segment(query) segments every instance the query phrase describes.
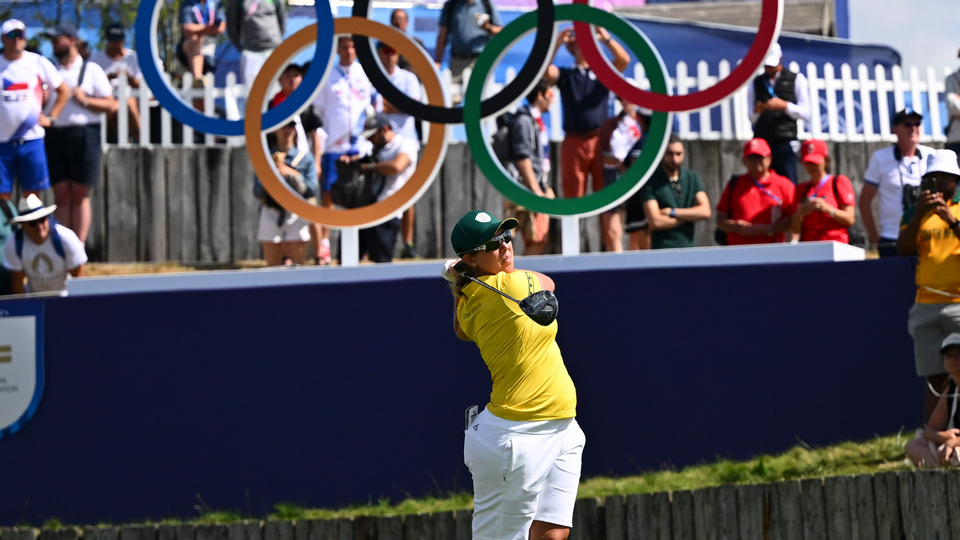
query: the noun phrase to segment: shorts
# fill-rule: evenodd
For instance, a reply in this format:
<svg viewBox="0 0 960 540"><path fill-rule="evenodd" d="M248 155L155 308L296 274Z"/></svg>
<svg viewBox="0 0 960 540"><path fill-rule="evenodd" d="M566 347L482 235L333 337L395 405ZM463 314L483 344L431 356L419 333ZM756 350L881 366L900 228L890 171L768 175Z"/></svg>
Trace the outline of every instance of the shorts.
<svg viewBox="0 0 960 540"><path fill-rule="evenodd" d="M585 444L585 436L574 418L544 421L511 421L500 418L484 409L465 432L464 459L473 476L474 490L473 540L526 540L531 523L535 520L567 527L572 527L574 507L580 479L582 450Z"/></svg>
<svg viewBox="0 0 960 540"><path fill-rule="evenodd" d="M26 191L40 191L49 189L50 183L44 140L40 139L22 140L0 143L0 193L8 194L12 192L14 181L19 179L21 190Z"/></svg>
<svg viewBox="0 0 960 540"><path fill-rule="evenodd" d="M337 163L343 153L324 153L321 157L321 170L320 187L323 192L328 192L331 188L338 178Z"/></svg>
<svg viewBox="0 0 960 540"><path fill-rule="evenodd" d="M949 334L960 331L960 303L915 303L908 313L908 331L913 339L916 371L919 376L926 377L946 373L940 352L942 342Z"/></svg>
<svg viewBox="0 0 960 540"><path fill-rule="evenodd" d="M285 216L278 225L281 215L281 211L275 208L261 205L258 234L258 241L266 243L299 242L306 242L310 240L309 222L295 214L284 211Z"/></svg>
<svg viewBox="0 0 960 540"><path fill-rule="evenodd" d="M550 218L548 214L532 212L523 207L518 206L511 201L505 199L504 206L504 212L506 216L515 217L518 221L518 229L525 244L541 243L547 240L549 230Z"/></svg>
<svg viewBox="0 0 960 540"><path fill-rule="evenodd" d="M644 206L644 202L641 198L639 191L629 198L626 203L626 218L624 228L624 232L635 232L640 230L644 230L648 228L648 220L645 213Z"/></svg>
<svg viewBox="0 0 960 540"><path fill-rule="evenodd" d="M102 154L100 124L82 125L46 129L47 162L49 167L51 185L66 180L70 180L88 187L94 187L99 180Z"/></svg>

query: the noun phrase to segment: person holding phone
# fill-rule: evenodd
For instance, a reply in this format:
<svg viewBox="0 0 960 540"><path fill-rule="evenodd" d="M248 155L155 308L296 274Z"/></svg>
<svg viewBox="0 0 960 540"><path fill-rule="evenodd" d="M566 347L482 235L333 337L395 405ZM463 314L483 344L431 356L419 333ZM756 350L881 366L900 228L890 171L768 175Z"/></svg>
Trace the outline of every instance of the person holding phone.
<svg viewBox="0 0 960 540"><path fill-rule="evenodd" d="M801 161L811 181L797 185L796 195L798 202L792 218L791 228L795 234L799 234L800 241L833 241L849 243L849 235L847 230L855 221L855 193L851 182L845 175L831 175L831 161L826 142L812 138L801 145Z"/></svg>
<svg viewBox="0 0 960 540"><path fill-rule="evenodd" d="M467 409L463 457L472 474L474 486L473 540L564 540L569 536L581 469L581 455L586 440L576 420L576 391L556 342L557 320L543 327L525 314L515 302L468 279L465 273L514 298L524 298L540 290L554 290L554 281L541 273L515 269L511 230L519 225L514 217L500 221L487 212L473 210L459 219L450 236L453 248L461 260L448 261L442 275L450 284L455 303L454 330L459 339L475 342L492 376L493 386L489 404L478 414L477 406Z"/></svg>
<svg viewBox="0 0 960 540"><path fill-rule="evenodd" d="M931 154L916 204L908 208L904 213L896 246L900 255L905 257L917 253L916 278L917 292L915 302L908 315L908 331L913 339L916 370L918 375L927 379L924 420L929 419L947 378L940 355L940 345L949 334L960 331L960 235L960 194L957 190L960 173L956 153L950 150L936 150Z"/></svg>

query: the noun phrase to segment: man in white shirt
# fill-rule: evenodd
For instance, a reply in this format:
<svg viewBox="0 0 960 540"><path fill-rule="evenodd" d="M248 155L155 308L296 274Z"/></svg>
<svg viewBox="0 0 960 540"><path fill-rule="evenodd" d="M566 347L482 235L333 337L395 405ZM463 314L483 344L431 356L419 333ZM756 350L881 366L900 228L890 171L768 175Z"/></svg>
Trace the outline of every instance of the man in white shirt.
<svg viewBox="0 0 960 540"><path fill-rule="evenodd" d="M3 265L11 273L12 289L13 294L22 294L26 292L44 292L65 290L68 277L78 277L82 275L87 258L83 245L74 233L62 225L53 223L48 216L56 210L56 204L45 208L41 200L34 193L19 202L18 209L19 215L11 220L12 223L22 225L22 229L10 236L4 247ZM24 286L24 277L28 284Z"/></svg>
<svg viewBox="0 0 960 540"><path fill-rule="evenodd" d="M945 80L945 99L947 107L949 121L947 129L947 148L960 155L960 69L950 75Z"/></svg>
<svg viewBox="0 0 960 540"><path fill-rule="evenodd" d="M909 108L900 111L894 116L892 130L899 140L893 146L878 150L872 155L864 177L864 183L859 202L859 209L871 243L876 245L880 257L897 256L896 243L900 230L900 223L904 209L915 204L919 193L920 180L926 172L926 159L933 154L933 149L918 143L922 127L922 114ZM880 199L878 219L874 217L872 201L879 192Z"/></svg>
<svg viewBox="0 0 960 540"><path fill-rule="evenodd" d="M365 120L362 134L374 147L373 154L377 157L376 161L359 165L362 171L375 173L381 177L382 184L377 193L377 202L385 200L402 188L415 171L418 157L419 148L417 143L394 132L388 119L383 113L376 113ZM384 223L360 231L359 243L361 257L365 252L372 262L391 262L400 226L400 213ZM359 156L344 155L340 159L344 161L355 161Z"/></svg>
<svg viewBox="0 0 960 540"><path fill-rule="evenodd" d="M774 43L764 62L765 73L756 77L748 88L747 103L753 107L749 118L754 126L754 137L764 139L772 149L772 169L782 176L786 177L796 184L797 180L797 157L800 147L797 120L810 121L810 111L808 85L804 74L785 70L782 64L782 50L779 44Z"/></svg>
<svg viewBox="0 0 960 540"><path fill-rule="evenodd" d="M419 101L422 99L421 85L415 74L399 67L400 56L398 51L381 41L377 43L377 51L388 77L395 87L412 99ZM393 131L402 136L405 140L416 142L419 151L419 138L416 127L416 120L410 115L401 111L384 99L382 95L376 94L376 111L384 113L389 120ZM403 214L401 221L401 232L404 243L401 258L418 258L413 240L415 217L415 207L411 206Z"/></svg>
<svg viewBox="0 0 960 540"><path fill-rule="evenodd" d="M353 40L345 35L338 38L338 53L340 62L331 69L326 85L321 89L314 103L321 117L323 127L327 134L327 140L320 156L321 149L315 149L322 193L322 205L329 208L335 207L329 190L337 179L336 162L344 155L356 155L359 151L357 144L362 130L366 109L371 103L372 87L361 66L356 60L356 53ZM324 228L318 262L325 264L330 261L329 238L329 229Z"/></svg>
<svg viewBox="0 0 960 540"><path fill-rule="evenodd" d="M0 78L3 82L0 104L0 198L10 200L15 180L19 179L21 189L25 194L38 193L51 187L44 146L44 128L56 123L70 96L69 89L59 73L50 61L39 55L26 51L26 27L20 20L10 19L0 25L0 40L3 46L3 53L0 57ZM46 115L42 111L42 84L47 84L51 90L52 104Z"/></svg>
<svg viewBox="0 0 960 540"><path fill-rule="evenodd" d="M101 113L115 113L120 105L112 94L113 88L106 74L100 66L81 58L77 48L77 30L70 25L62 25L49 35L58 64L58 71L69 88L70 98L63 110L60 120L47 131L47 162L58 210L56 214L58 221L75 232L81 242L85 242L91 221L90 192L99 179L102 150L100 128Z"/></svg>
<svg viewBox="0 0 960 540"><path fill-rule="evenodd" d="M115 91L119 88L121 74L126 76L128 85L132 88L139 88L142 80L142 76L136 52L125 47L126 29L121 22L113 22L106 29L106 44L103 51L97 51L90 56L89 61L102 67ZM129 113L129 130L134 139L138 141L140 121L138 99L132 96L127 99L127 105ZM117 119L115 114L110 114L107 119L109 131L115 132ZM108 136L108 140L116 140L116 136L112 137Z"/></svg>

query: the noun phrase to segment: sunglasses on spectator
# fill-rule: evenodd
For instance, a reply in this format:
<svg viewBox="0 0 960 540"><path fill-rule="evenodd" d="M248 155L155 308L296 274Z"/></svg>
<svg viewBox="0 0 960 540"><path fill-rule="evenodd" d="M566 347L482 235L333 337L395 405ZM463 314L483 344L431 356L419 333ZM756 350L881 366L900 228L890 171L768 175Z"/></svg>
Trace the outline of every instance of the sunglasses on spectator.
<svg viewBox="0 0 960 540"><path fill-rule="evenodd" d="M4 35L7 39L25 39L26 35L24 31L20 30L14 30Z"/></svg>
<svg viewBox="0 0 960 540"><path fill-rule="evenodd" d="M902 125L909 128L919 127L923 126L921 121L916 121L918 122L902 122L901 125Z"/></svg>
<svg viewBox="0 0 960 540"><path fill-rule="evenodd" d="M512 234L510 230L506 230L500 235L495 237L483 245L463 253L465 254L482 251L491 252L499 250L503 244L509 244L512 239Z"/></svg>
<svg viewBox="0 0 960 540"><path fill-rule="evenodd" d="M29 222L24 222L23 225L28 226L35 227L47 221L47 217L43 217L36 220L28 221Z"/></svg>

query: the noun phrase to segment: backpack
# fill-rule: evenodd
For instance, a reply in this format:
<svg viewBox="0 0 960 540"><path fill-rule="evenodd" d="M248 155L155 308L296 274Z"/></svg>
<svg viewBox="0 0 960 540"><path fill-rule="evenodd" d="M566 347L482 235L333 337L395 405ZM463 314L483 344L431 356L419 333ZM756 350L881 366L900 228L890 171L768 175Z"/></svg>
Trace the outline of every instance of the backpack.
<svg viewBox="0 0 960 540"><path fill-rule="evenodd" d="M65 261L65 252L63 246L62 240L56 228L57 222L51 219L50 222L50 236L53 246L55 252ZM15 247L17 257L22 259L23 246L24 242L24 233L22 229L19 229L14 233Z"/></svg>
<svg viewBox="0 0 960 540"><path fill-rule="evenodd" d="M526 109L521 109L516 112L509 112L498 116L496 120L497 130L491 138L491 148L499 161L506 168L514 160L511 141L511 132L516 121L520 115L526 115L532 117ZM535 145L539 144L539 134L534 123L531 135Z"/></svg>
<svg viewBox="0 0 960 540"><path fill-rule="evenodd" d="M379 161L379 156L376 154L348 163L336 161L337 173L337 179L331 187L330 192L334 204L349 209L362 207L374 203L384 187L385 179L383 175L370 171L361 171L360 164L365 163L374 163Z"/></svg>
<svg viewBox="0 0 960 540"><path fill-rule="evenodd" d="M855 223L847 228L849 246L850 245L863 248L867 243L867 237L865 231ZM835 200L839 205L840 198L837 186L837 178L841 175L838 173L833 175L832 180L832 184Z"/></svg>

